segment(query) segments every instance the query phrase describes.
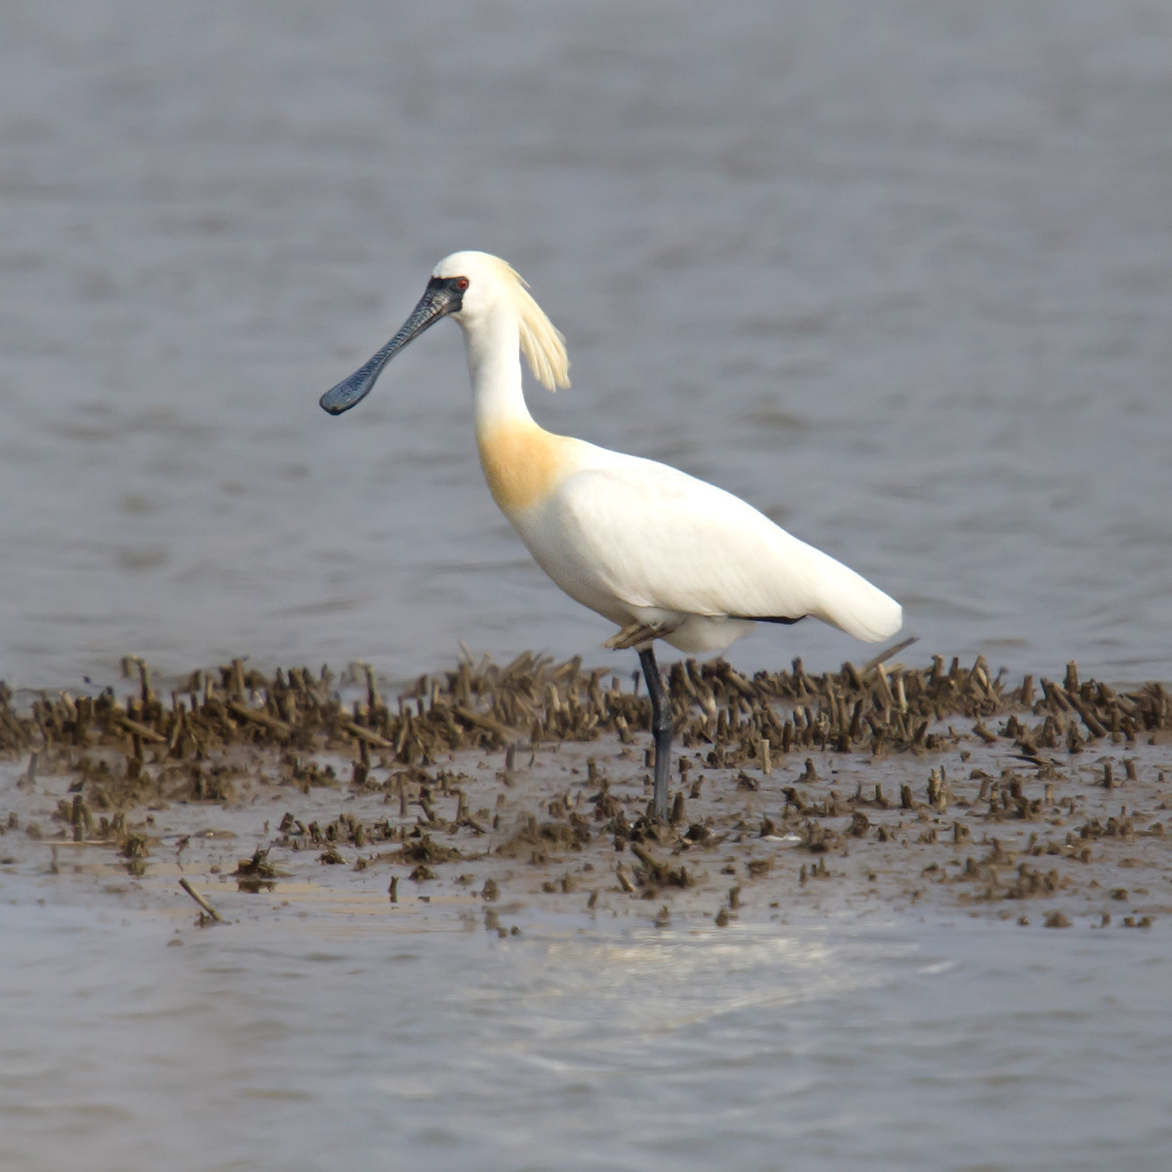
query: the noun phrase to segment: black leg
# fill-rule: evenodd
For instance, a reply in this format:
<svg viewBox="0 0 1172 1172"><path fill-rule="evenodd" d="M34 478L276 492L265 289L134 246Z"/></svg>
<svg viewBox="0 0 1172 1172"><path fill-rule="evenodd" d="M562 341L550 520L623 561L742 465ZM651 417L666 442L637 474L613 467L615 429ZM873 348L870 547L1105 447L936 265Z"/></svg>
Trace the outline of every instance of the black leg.
<svg viewBox="0 0 1172 1172"><path fill-rule="evenodd" d="M652 645L638 651L652 706L652 727L655 749L653 813L656 818L665 819L668 813L668 783L670 771L671 746L673 726L670 702L665 692Z"/></svg>

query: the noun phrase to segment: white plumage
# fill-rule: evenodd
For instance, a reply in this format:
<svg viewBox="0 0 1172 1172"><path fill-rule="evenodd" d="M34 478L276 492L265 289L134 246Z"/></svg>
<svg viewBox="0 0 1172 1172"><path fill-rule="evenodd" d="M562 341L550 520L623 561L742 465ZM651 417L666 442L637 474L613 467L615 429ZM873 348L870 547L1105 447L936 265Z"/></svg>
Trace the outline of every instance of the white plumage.
<svg viewBox="0 0 1172 1172"><path fill-rule="evenodd" d="M635 622L664 628L663 640L686 652L720 651L751 629L753 619L817 617L869 642L885 638L899 629L901 617L899 605L850 569L784 531L758 511L732 494L659 463L607 451L584 443L574 447L578 466L539 504L510 518L537 561L566 593L623 627Z"/></svg>
<svg viewBox="0 0 1172 1172"><path fill-rule="evenodd" d="M544 431L532 419L525 404L519 355L523 352L536 378L550 389L569 385L565 342L508 264L482 252L459 252L437 264L423 298L398 334L366 365L323 396L322 407L337 415L365 397L390 357L440 317L451 315L462 328L472 383L478 449L490 491L539 564L567 594L621 627L608 646L638 648L651 695L656 743L655 814L665 814L671 721L651 647L658 637L687 652L717 652L751 630L755 621L792 622L810 615L866 641L879 641L898 632L902 620L900 605L849 568L787 533L741 499L670 467Z"/></svg>

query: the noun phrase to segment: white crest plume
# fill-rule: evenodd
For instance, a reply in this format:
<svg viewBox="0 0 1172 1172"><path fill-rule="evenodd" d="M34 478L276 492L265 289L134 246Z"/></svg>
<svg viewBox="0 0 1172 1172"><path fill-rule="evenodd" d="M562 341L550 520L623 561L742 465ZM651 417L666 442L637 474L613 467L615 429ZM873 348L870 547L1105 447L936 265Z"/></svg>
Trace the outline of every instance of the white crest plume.
<svg viewBox="0 0 1172 1172"><path fill-rule="evenodd" d="M513 298L518 317L521 350L535 378L550 391L570 387L568 358L563 336L528 292L528 284L506 261L491 257L500 267L500 274Z"/></svg>

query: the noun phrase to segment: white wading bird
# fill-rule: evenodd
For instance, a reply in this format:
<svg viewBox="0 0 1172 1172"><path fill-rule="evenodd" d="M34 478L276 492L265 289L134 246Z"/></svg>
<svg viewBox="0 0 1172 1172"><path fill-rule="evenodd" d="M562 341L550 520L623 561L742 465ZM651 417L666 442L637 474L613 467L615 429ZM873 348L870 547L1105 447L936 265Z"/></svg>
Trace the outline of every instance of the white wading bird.
<svg viewBox="0 0 1172 1172"><path fill-rule="evenodd" d="M321 407L335 416L356 405L370 391L388 360L441 317L452 316L463 331L473 391L476 436L482 467L493 497L540 566L568 595L621 627L604 646L638 650L652 705L655 752L654 814L665 817L673 721L652 646L657 637L686 652L719 652L752 629L755 622L792 623L811 615L866 641L880 641L901 627L901 606L850 569L784 531L751 506L724 491L663 464L606 450L584 441L547 432L532 420L524 400L519 352L523 352L535 377L550 390L570 386L563 338L507 263L483 252L465 250L438 263L423 296L398 333L370 361L321 397Z"/></svg>

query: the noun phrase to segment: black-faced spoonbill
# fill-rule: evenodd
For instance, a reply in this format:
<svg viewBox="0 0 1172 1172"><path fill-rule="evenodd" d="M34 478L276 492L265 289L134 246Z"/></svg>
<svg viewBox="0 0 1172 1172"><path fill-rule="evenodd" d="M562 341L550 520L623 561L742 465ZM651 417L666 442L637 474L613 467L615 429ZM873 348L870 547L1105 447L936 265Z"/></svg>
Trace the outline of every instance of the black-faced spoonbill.
<svg viewBox="0 0 1172 1172"><path fill-rule="evenodd" d="M540 566L568 595L621 627L603 646L637 649L652 705L655 754L653 812L660 819L666 814L673 718L652 647L658 637L685 652L718 652L750 631L755 622L792 623L810 615L869 642L891 637L901 627L901 606L852 570L790 535L741 499L664 464L607 450L583 441L546 432L531 419L523 394L520 356L523 352L535 377L550 390L569 385L565 342L508 263L482 252L464 250L439 262L422 298L397 334L361 368L326 393L319 402L328 413L341 414L364 398L392 356L440 318L451 315L463 331L473 391L476 436L482 467L492 495Z"/></svg>

